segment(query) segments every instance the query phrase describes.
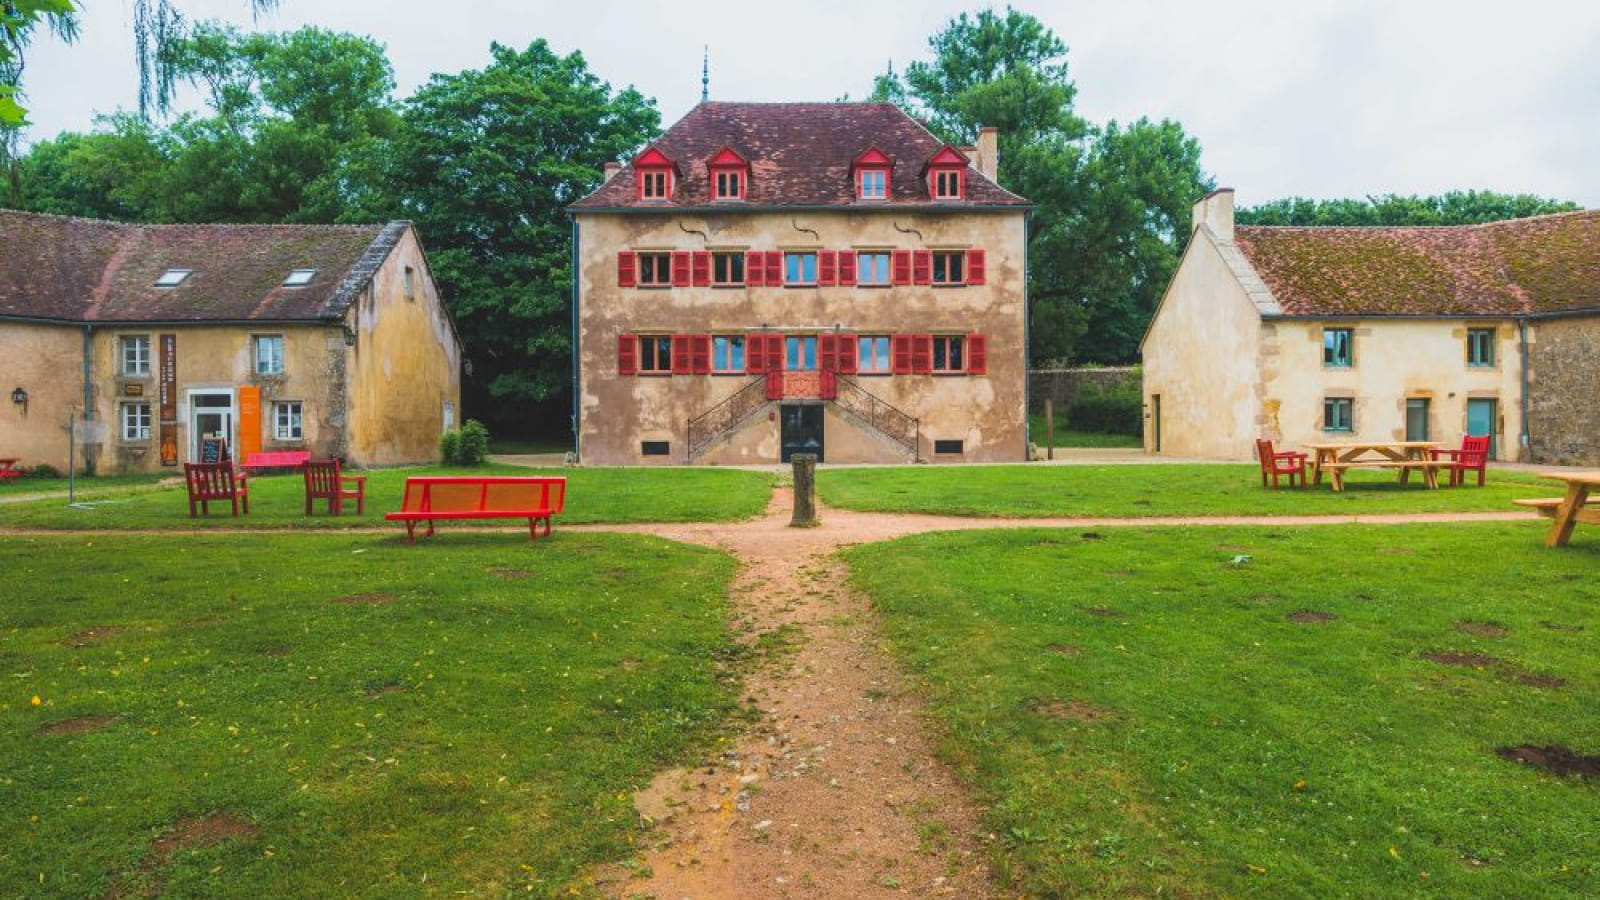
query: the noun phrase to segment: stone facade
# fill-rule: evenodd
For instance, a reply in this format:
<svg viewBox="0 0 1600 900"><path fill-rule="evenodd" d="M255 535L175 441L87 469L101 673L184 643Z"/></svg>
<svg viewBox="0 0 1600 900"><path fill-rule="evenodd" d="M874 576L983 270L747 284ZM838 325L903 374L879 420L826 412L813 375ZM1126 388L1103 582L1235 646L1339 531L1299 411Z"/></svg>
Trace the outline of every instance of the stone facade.
<svg viewBox="0 0 1600 900"><path fill-rule="evenodd" d="M1528 406L1528 428L1531 457L1540 462L1575 465L1600 465L1600 315L1539 320L1530 327L1529 353L1530 369L1530 398Z"/></svg>

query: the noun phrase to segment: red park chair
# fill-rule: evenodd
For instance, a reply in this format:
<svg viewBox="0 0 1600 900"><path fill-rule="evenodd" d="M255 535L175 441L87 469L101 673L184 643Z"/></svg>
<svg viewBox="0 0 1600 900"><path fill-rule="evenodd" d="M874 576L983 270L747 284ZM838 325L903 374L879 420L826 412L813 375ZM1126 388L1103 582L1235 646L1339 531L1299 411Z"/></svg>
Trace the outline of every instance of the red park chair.
<svg viewBox="0 0 1600 900"><path fill-rule="evenodd" d="M1261 470L1262 486L1267 488L1269 475L1271 480L1271 487L1275 490L1279 488L1279 475L1287 475L1290 487L1295 486L1295 477L1299 477L1299 486L1304 488L1306 484L1307 454L1298 452L1275 452L1271 440L1257 439L1256 446Z"/></svg>
<svg viewBox="0 0 1600 900"><path fill-rule="evenodd" d="M241 503L245 514L249 513L247 478L243 472L236 473L231 462L213 463L184 463L190 515L196 517L197 503L200 512L209 515L208 502L214 500L230 502L233 516L239 516Z"/></svg>
<svg viewBox="0 0 1600 900"><path fill-rule="evenodd" d="M348 499L356 500L358 514L364 513L364 491L366 476L341 475L339 461L335 459L318 460L311 458L301 465L305 487L305 515L312 515L314 500L327 499L330 514L337 516L342 514L344 501Z"/></svg>
<svg viewBox="0 0 1600 900"><path fill-rule="evenodd" d="M1481 487L1485 484L1486 466L1490 441L1488 436L1468 436L1463 437L1462 446L1458 449L1430 450L1430 456L1435 461L1448 460L1445 466L1450 470L1450 486L1465 485L1465 472L1474 471L1478 473L1477 484Z"/></svg>

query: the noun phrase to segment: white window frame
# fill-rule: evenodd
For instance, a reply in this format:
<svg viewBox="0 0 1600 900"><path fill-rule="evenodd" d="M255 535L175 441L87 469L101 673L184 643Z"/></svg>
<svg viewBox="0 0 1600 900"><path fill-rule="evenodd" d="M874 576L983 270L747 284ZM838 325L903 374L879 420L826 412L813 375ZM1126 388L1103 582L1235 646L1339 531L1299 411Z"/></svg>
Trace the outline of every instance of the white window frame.
<svg viewBox="0 0 1600 900"><path fill-rule="evenodd" d="M303 412L303 400L280 400L273 403L273 427L274 441L304 441Z"/></svg>
<svg viewBox="0 0 1600 900"><path fill-rule="evenodd" d="M149 335L125 335L120 337L121 363L121 371L124 376L148 376L151 372L151 339Z"/></svg>
<svg viewBox="0 0 1600 900"><path fill-rule="evenodd" d="M125 442L134 442L147 441L151 438L152 415L152 404L148 401L128 401L120 404L119 420L121 440Z"/></svg>
<svg viewBox="0 0 1600 900"><path fill-rule="evenodd" d="M254 335L253 340L254 372L258 375L278 375L284 373L284 337L280 335ZM272 353L269 348L276 348L276 354Z"/></svg>

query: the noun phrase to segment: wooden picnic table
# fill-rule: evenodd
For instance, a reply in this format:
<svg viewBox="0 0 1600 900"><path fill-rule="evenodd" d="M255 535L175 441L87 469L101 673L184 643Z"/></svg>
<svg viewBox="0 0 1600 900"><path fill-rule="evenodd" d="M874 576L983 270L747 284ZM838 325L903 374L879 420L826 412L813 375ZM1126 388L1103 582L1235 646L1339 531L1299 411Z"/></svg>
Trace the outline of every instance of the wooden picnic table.
<svg viewBox="0 0 1600 900"><path fill-rule="evenodd" d="M1406 485L1412 469L1421 470L1427 488L1437 488L1437 468L1448 464L1430 459L1428 451L1440 445L1435 441L1358 441L1354 442L1333 442L1308 444L1307 448L1313 452L1312 465L1312 484L1320 484L1324 469L1330 473L1334 491L1343 491L1343 472L1349 468L1394 468L1399 470L1399 482Z"/></svg>
<svg viewBox="0 0 1600 900"><path fill-rule="evenodd" d="M1565 482L1567 486L1565 497L1512 501L1517 504L1536 508L1541 515L1552 517L1553 522L1547 534L1545 544L1549 547L1561 547L1567 544L1576 525L1580 522L1588 524L1600 524L1600 503L1595 507L1588 506L1591 490L1600 486L1600 471L1584 471L1580 472L1543 474L1543 478Z"/></svg>

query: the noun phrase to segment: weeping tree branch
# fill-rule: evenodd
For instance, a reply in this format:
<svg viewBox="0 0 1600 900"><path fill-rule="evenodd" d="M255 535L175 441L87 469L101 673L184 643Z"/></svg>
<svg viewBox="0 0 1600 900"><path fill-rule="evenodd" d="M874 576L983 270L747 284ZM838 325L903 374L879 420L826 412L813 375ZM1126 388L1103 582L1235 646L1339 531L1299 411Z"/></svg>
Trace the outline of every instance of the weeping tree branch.
<svg viewBox="0 0 1600 900"><path fill-rule="evenodd" d="M133 20L136 56L139 73L139 114L147 119L151 113L164 114L170 107L178 78L174 61L174 48L189 32L187 21L171 0L135 0ZM277 8L282 0L246 0L254 17Z"/></svg>

